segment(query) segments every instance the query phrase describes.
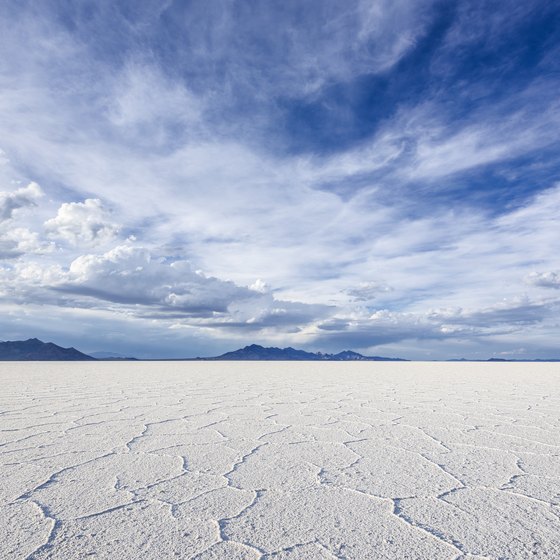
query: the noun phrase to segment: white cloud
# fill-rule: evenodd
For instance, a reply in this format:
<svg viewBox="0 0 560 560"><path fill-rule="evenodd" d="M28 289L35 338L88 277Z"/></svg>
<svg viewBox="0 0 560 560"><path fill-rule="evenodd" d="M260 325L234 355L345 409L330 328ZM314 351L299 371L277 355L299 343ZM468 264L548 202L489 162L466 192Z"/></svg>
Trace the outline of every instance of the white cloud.
<svg viewBox="0 0 560 560"><path fill-rule="evenodd" d="M99 199L87 199L83 202L73 203L63 203L58 210L56 217L45 222L45 230L51 238L62 240L74 245L99 243L113 239L119 231L119 226L111 221L109 212Z"/></svg>
<svg viewBox="0 0 560 560"><path fill-rule="evenodd" d="M158 309L205 316L226 312L228 304L234 299L252 297L252 292L248 289L195 272L187 261L168 261L163 257L155 256L146 248L127 243L116 247L101 255L92 254L80 256L71 263L67 274L57 287L65 292L120 304L146 306Z"/></svg>
<svg viewBox="0 0 560 560"><path fill-rule="evenodd" d="M362 0L342 4L332 0L325 0L315 5L310 3L300 6L295 10L273 4L259 4L251 7L250 14L246 7L224 2L191 7L189 14L189 31L185 34L182 55L189 58L184 64L196 77L205 68L201 81L209 89L217 89L216 83L221 82L222 96L228 99L228 94L245 92L257 103L268 102L272 94L290 96L313 95L324 86L338 80L350 80L361 73L377 73L385 71L397 63L424 32L427 25L426 9L433 4L433 0L424 0L411 3L404 0ZM168 12L168 17L180 18L182 14L172 13L178 6L172 6Z"/></svg>
<svg viewBox="0 0 560 560"><path fill-rule="evenodd" d="M192 137L202 133L202 114L205 104L203 99L196 96L180 83L166 78L156 65L130 61L121 72L116 76L110 93L107 97L107 117L117 132L123 133L126 141L152 146L157 145L164 146L170 142L176 143L180 128L182 136Z"/></svg>
<svg viewBox="0 0 560 560"><path fill-rule="evenodd" d="M398 312L385 309L380 309L368 315L365 311L346 316L340 312L334 317L319 323L306 331L320 345L328 345L339 347L368 348L405 341L416 341L419 349L425 340L452 340L456 341L488 338L525 331L534 326L550 326L560 307L560 299L547 299L531 300L525 297L502 301L488 307L434 309L421 312Z"/></svg>
<svg viewBox="0 0 560 560"><path fill-rule="evenodd" d="M351 296L354 300L363 302L370 301L376 298L380 293L384 293L392 291L391 287L381 283L375 282L362 282L357 287L347 290L346 293Z"/></svg>
<svg viewBox="0 0 560 560"><path fill-rule="evenodd" d="M268 292L270 288L263 280L259 278L250 286L251 291L252 290L263 294Z"/></svg>
<svg viewBox="0 0 560 560"><path fill-rule="evenodd" d="M439 122L437 128L418 129L417 134L416 164L407 170L411 179L416 180L423 178L433 180L477 167L511 159L552 144L558 140L554 129L560 124L560 110L556 104L545 105L539 115L532 115L532 99L528 92L518 97L520 108L516 110L506 106L495 106L493 114L485 115L483 111L470 122L465 122L460 128L450 135L446 126ZM503 118L504 113L508 118Z"/></svg>
<svg viewBox="0 0 560 560"><path fill-rule="evenodd" d="M287 328L309 323L325 316L327 307L295 302L276 300L272 294L259 291L216 278L194 270L187 260L171 260L153 253L148 249L128 242L100 255L91 254L78 257L70 265L68 271L51 269L49 276L44 276L42 271L35 268L19 268L19 281L47 282L42 287L53 290L73 305L80 307L110 308L114 311L162 320L173 319L187 325L196 325L200 327L236 329Z"/></svg>
<svg viewBox="0 0 560 560"><path fill-rule="evenodd" d="M528 275L526 279L528 283L533 285L542 287L560 289L560 272L556 271L550 271L546 272L534 272Z"/></svg>
<svg viewBox="0 0 560 560"><path fill-rule="evenodd" d="M31 181L27 186L19 188L12 192L4 191L0 192L0 222L12 219L14 213L21 209L35 207L39 198L43 196L43 192L37 183Z"/></svg>
<svg viewBox="0 0 560 560"><path fill-rule="evenodd" d="M333 154L277 154L278 104L315 103L336 81L351 89L355 77L389 72L414 46L433 20L425 10L432 2L362 0L353 3L327 2L301 7L301 26L290 9L256 8L248 19L223 4L191 8L188 29L169 68L154 53L130 51L117 66L101 57L94 20L75 18L75 35L44 12L40 18L23 9L6 25L0 43L10 55L2 58L0 123L14 178L38 178L49 196L37 207L41 190L34 184L0 195L0 254L11 262L3 265L4 291L22 299L84 309L93 305L138 318L144 314L167 326L166 314L190 329L204 324L226 329L300 329L302 344L320 331L325 337L346 336L349 344L376 333L400 341L426 333L438 337L488 333L475 319L496 320L488 311L504 298L537 300L543 288L556 286L557 272L534 273L525 281L528 270L558 271L557 240L560 187L553 187L532 198L509 199L495 217L466 194L439 207L430 193L447 191L450 182L481 168L545 149L557 140L560 117L553 83L529 84L488 104L476 99L466 112L451 113L446 93L428 91L380 121L377 133ZM159 17L169 17L178 5L155 3L122 30L131 45L148 34ZM462 37L453 26L444 41L451 49L486 36L486 23L476 19L460 28L475 35ZM519 326L525 317L532 327L547 321L534 306L518 303L516 311L498 310ZM121 229L134 231L144 249L130 244L108 251ZM518 188L525 192L551 182L530 180ZM442 308L471 310L448 314L429 311ZM16 48L30 37L37 37L29 49ZM29 218L40 214L43 231ZM491 176L481 190L492 191ZM117 220L105 207L119 209ZM505 21L490 23L491 33ZM58 243L56 252L43 236Z"/></svg>
<svg viewBox="0 0 560 560"><path fill-rule="evenodd" d="M39 234L26 228L18 227L11 228L5 232L0 232L0 259L15 258L27 254L42 254L54 251L54 244L41 240Z"/></svg>
<svg viewBox="0 0 560 560"><path fill-rule="evenodd" d="M37 209L38 201L45 195L37 183L32 182L13 191L0 192L0 259L14 259L27 254L42 254L50 252L54 249L52 243L44 241L38 233L24 226L26 220L33 221L34 217L29 215L36 212L24 212L30 209Z"/></svg>

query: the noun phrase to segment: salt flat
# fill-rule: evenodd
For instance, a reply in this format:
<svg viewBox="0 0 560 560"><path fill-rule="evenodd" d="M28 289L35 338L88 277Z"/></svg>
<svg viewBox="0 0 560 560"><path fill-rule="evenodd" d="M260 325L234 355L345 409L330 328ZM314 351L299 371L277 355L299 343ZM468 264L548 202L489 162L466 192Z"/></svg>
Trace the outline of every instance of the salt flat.
<svg viewBox="0 0 560 560"><path fill-rule="evenodd" d="M6 363L0 365L0 455L2 474L0 481L0 554L1 558L230 559L519 559L560 558L560 364L465 363L296 363L107 362L101 363Z"/></svg>

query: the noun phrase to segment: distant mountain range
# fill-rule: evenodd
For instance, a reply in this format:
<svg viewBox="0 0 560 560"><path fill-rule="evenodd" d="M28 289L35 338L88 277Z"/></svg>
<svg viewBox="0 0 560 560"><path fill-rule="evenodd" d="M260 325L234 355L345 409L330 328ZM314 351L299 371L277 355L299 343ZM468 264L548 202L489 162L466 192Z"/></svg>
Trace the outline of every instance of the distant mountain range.
<svg viewBox="0 0 560 560"><path fill-rule="evenodd" d="M134 360L136 359L110 352L95 352L90 355L85 354L73 348L64 348L50 342L46 343L35 338L24 341L14 341L0 342L0 361L82 361L105 360ZM193 359L204 361L240 361L244 360L255 361L259 360L266 361L407 361L398 358L374 357L365 356L349 350L336 354L314 353L296 349L290 347L286 348L266 347L254 344L219 356Z"/></svg>
<svg viewBox="0 0 560 560"><path fill-rule="evenodd" d="M64 348L50 342L45 343L35 338L24 341L12 341L0 342L0 361L91 361L96 359L79 351L74 348Z"/></svg>
<svg viewBox="0 0 560 560"><path fill-rule="evenodd" d="M290 347L286 348L268 347L253 344L243 348L214 357L206 358L197 358L200 360L228 360L233 361L238 360L257 361L255 360L278 361L408 361L400 358L391 358L375 356L364 356L358 353L348 350L336 354L320 353L322 352L314 353L296 349Z"/></svg>
<svg viewBox="0 0 560 560"><path fill-rule="evenodd" d="M264 347L256 344L252 344L243 348L212 357L182 358L186 361L327 361L370 361L403 362L410 361L402 358L393 358L377 356L365 356L353 351L347 350L334 354L318 352L317 353L291 348ZM12 341L0 342L0 361L93 361L97 360L110 361L138 360L136 358L110 352L94 352L90 355L81 352L72 347L64 348L50 342L45 343L35 337L24 341ZM469 360L463 358L446 361L453 362L560 362L560 359L514 359L492 358L485 360Z"/></svg>

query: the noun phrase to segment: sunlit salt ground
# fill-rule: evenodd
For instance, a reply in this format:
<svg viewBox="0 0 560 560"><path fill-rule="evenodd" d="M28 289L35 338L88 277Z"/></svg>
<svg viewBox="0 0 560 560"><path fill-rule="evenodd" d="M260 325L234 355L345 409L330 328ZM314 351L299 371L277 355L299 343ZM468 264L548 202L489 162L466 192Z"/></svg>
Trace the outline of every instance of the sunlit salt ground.
<svg viewBox="0 0 560 560"><path fill-rule="evenodd" d="M17 363L0 365L1 490L0 558L228 559L279 558L292 559L511 559L560 558L560 364L207 363Z"/></svg>

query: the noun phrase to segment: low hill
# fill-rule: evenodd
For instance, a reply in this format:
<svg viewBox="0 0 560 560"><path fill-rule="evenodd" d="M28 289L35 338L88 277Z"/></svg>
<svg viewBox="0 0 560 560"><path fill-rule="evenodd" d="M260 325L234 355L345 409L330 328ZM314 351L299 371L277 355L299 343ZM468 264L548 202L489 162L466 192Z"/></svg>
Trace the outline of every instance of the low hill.
<svg viewBox="0 0 560 560"><path fill-rule="evenodd" d="M0 361L91 361L96 359L79 351L74 348L64 348L50 342L45 343L36 338L32 338L25 341L12 341L0 342Z"/></svg>

